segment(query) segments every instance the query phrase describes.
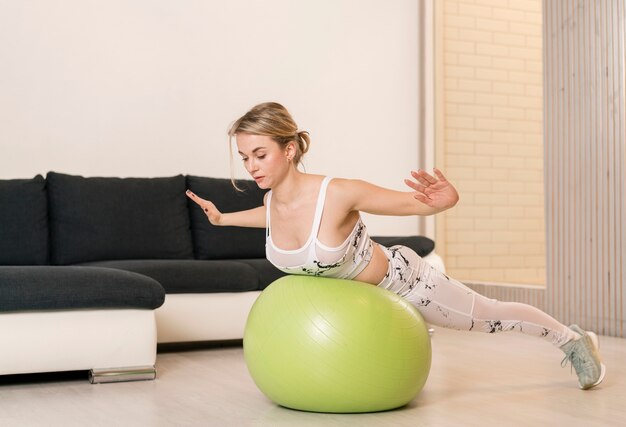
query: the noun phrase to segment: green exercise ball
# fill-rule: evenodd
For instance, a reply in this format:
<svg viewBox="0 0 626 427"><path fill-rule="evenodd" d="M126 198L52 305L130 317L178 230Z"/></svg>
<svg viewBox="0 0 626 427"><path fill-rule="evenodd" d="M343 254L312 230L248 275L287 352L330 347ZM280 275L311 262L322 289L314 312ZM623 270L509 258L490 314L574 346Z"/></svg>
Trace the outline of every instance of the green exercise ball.
<svg viewBox="0 0 626 427"><path fill-rule="evenodd" d="M425 384L431 365L431 343L426 324L417 310L402 298L391 292L363 282L308 276L290 275L278 279L262 292L249 313L244 334L244 357L249 371L258 388L270 399L284 407L314 412L351 413L383 411L403 406L416 397Z"/></svg>

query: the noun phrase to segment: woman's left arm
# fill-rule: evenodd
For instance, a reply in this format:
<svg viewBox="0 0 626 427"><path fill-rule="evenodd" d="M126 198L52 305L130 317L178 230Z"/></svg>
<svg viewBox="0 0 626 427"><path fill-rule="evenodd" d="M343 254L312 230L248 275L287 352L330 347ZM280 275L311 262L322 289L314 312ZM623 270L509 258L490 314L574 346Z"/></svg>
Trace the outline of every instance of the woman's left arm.
<svg viewBox="0 0 626 427"><path fill-rule="evenodd" d="M422 170L412 171L411 174L415 181L407 179L403 182L415 191L405 192L392 190L377 186L362 180L341 180L342 197L350 210L361 211L373 214L401 216L416 215L431 215L453 207L457 202L459 198L457 191L439 169L434 169L435 177Z"/></svg>

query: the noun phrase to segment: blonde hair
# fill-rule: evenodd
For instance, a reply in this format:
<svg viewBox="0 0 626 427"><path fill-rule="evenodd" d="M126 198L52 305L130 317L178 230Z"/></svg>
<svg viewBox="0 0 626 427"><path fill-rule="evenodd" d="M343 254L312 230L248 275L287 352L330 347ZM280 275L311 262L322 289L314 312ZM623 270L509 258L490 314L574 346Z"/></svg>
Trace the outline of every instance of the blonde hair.
<svg viewBox="0 0 626 427"><path fill-rule="evenodd" d="M233 123L228 132L229 140L229 144L232 148L232 137L239 133L245 133L255 135L269 136L283 148L286 148L290 141L294 143L296 150L293 160L296 167L301 163L303 155L308 151L310 144L310 137L307 131L298 130L298 127L291 115L284 106L275 102L265 102L257 105ZM233 177L233 165L232 149L229 150L231 158L231 180L235 188L239 190Z"/></svg>

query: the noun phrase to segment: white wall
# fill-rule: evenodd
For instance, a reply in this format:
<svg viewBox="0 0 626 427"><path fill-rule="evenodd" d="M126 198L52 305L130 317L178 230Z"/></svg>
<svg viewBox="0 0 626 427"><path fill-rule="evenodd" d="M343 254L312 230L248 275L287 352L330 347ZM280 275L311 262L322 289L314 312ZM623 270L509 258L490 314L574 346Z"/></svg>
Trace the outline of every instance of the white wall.
<svg viewBox="0 0 626 427"><path fill-rule="evenodd" d="M402 180L418 163L418 6L416 0L231 0L227 1L157 0L0 0L0 178L23 178L54 171L91 176L166 176L180 173L224 177L230 176L226 132L230 123L257 103L271 100L283 103L292 113L301 129L310 130L313 144L304 164L309 172L364 179L391 188L404 189ZM417 229L417 219L367 218L372 234L414 233ZM236 160L236 176L245 178L245 172Z"/></svg>

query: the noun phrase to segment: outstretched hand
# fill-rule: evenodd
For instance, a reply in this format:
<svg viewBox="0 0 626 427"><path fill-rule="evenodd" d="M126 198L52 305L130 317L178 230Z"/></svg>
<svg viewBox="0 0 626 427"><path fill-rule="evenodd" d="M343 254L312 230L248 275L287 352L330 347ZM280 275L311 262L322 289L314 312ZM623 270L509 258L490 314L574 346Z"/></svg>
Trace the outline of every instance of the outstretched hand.
<svg viewBox="0 0 626 427"><path fill-rule="evenodd" d="M459 196L454 186L448 181L440 170L436 168L433 170L436 176L433 176L423 170L411 171L411 175L417 182L407 179L404 180L405 184L415 190L414 198L427 205L438 210L444 210L453 206L457 203Z"/></svg>
<svg viewBox="0 0 626 427"><path fill-rule="evenodd" d="M219 225L221 218L221 213L212 202L201 198L189 190L187 190L186 195L193 201L200 206L206 215L209 221L213 225Z"/></svg>

